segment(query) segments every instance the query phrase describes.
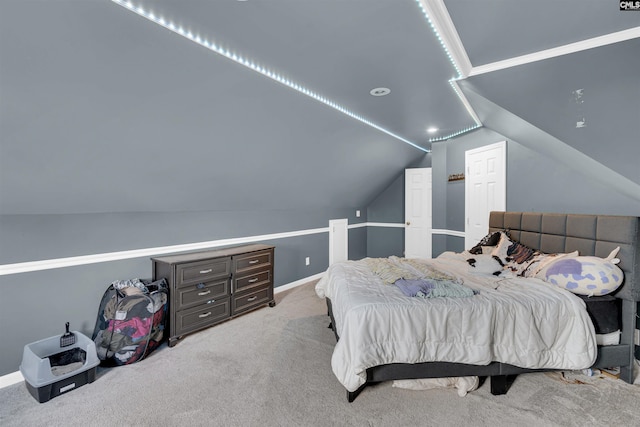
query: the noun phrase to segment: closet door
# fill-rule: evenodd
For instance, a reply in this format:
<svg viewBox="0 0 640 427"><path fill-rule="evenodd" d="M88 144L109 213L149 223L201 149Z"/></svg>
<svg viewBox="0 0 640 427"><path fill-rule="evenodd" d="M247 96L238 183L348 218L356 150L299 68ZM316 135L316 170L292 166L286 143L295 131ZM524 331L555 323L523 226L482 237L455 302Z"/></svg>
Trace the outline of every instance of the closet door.
<svg viewBox="0 0 640 427"><path fill-rule="evenodd" d="M497 143L471 150L465 152L465 241L465 249L470 249L488 233L489 211L505 211L506 207L506 141Z"/></svg>
<svg viewBox="0 0 640 427"><path fill-rule="evenodd" d="M432 168L413 168L405 170L405 258L432 258Z"/></svg>

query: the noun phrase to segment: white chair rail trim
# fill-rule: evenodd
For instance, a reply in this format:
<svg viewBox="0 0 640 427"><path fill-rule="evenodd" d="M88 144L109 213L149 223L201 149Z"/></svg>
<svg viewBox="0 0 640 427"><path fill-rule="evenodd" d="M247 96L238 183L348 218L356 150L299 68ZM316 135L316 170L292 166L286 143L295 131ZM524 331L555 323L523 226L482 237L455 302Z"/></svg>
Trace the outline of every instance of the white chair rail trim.
<svg viewBox="0 0 640 427"><path fill-rule="evenodd" d="M51 259L0 265L0 276L52 269L106 262L162 255L172 253L205 249L257 242L325 233L329 233L329 227L318 228L278 233L217 240L166 246L121 251ZM347 225L349 229L353 229L366 227L405 228L405 223L366 222ZM432 229L432 234L444 234L459 237L464 237L464 232L440 229Z"/></svg>

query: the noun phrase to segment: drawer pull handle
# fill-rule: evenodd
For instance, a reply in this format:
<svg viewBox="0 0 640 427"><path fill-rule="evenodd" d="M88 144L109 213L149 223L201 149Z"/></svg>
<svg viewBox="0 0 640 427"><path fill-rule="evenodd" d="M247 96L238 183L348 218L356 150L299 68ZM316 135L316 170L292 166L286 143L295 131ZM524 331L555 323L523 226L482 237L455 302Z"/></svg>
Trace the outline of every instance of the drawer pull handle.
<svg viewBox="0 0 640 427"><path fill-rule="evenodd" d="M261 261L257 259L254 260L250 260L249 263L250 264L255 264Z"/></svg>
<svg viewBox="0 0 640 427"><path fill-rule="evenodd" d="M256 278L251 278L253 279L248 280L248 283L254 283L258 281L258 280L257 276Z"/></svg>
<svg viewBox="0 0 640 427"><path fill-rule="evenodd" d="M211 311L210 312L204 313L199 315L198 317L200 318L204 318L209 316L213 313Z"/></svg>
<svg viewBox="0 0 640 427"><path fill-rule="evenodd" d="M251 302L256 300L259 297L255 296L253 296L249 298L248 297L247 302Z"/></svg>
<svg viewBox="0 0 640 427"><path fill-rule="evenodd" d="M206 274L212 272L212 269L208 269L206 270L202 270L198 273L202 274Z"/></svg>
<svg viewBox="0 0 640 427"><path fill-rule="evenodd" d="M211 291L209 288L208 290L201 292L200 292L196 295L200 296L209 295L207 294L211 293Z"/></svg>

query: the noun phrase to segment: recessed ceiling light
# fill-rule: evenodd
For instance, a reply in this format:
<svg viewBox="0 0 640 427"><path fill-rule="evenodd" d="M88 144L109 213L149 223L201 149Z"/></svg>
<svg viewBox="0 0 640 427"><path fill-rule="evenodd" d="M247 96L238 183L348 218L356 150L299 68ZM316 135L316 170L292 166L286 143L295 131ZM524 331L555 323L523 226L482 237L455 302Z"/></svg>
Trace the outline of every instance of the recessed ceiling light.
<svg viewBox="0 0 640 427"><path fill-rule="evenodd" d="M370 91L370 94L374 96L383 96L387 95L392 91L388 88L384 87L377 87L379 88L375 88Z"/></svg>
<svg viewBox="0 0 640 427"><path fill-rule="evenodd" d="M439 129L436 127L432 127L434 126L427 128L427 132L430 134L436 133Z"/></svg>

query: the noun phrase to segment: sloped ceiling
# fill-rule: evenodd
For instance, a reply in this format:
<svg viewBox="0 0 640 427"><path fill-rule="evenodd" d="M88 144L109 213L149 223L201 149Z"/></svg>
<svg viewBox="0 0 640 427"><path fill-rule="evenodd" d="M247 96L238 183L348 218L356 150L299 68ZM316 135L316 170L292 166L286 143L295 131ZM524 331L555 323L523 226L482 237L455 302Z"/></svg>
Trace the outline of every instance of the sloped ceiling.
<svg viewBox="0 0 640 427"><path fill-rule="evenodd" d="M448 81L462 76L449 55L462 52L473 67L638 26L636 14L605 9L599 0L560 2L401 0L332 0L310 1L274 0L135 0L131 2L58 0L5 0L0 3L0 208L1 214L205 210L292 209L331 206L363 206L407 166L423 158L432 141L478 126L476 119ZM461 39L461 49L446 48L434 29L446 28L447 20ZM374 97L368 92L381 86L392 90L388 96ZM431 125L440 129L432 135L425 131Z"/></svg>
<svg viewBox="0 0 640 427"><path fill-rule="evenodd" d="M640 13L620 11L618 1L584 0L546 0L524 1L492 0L445 0L443 1L471 62L475 67L555 48L630 29L640 25Z"/></svg>

